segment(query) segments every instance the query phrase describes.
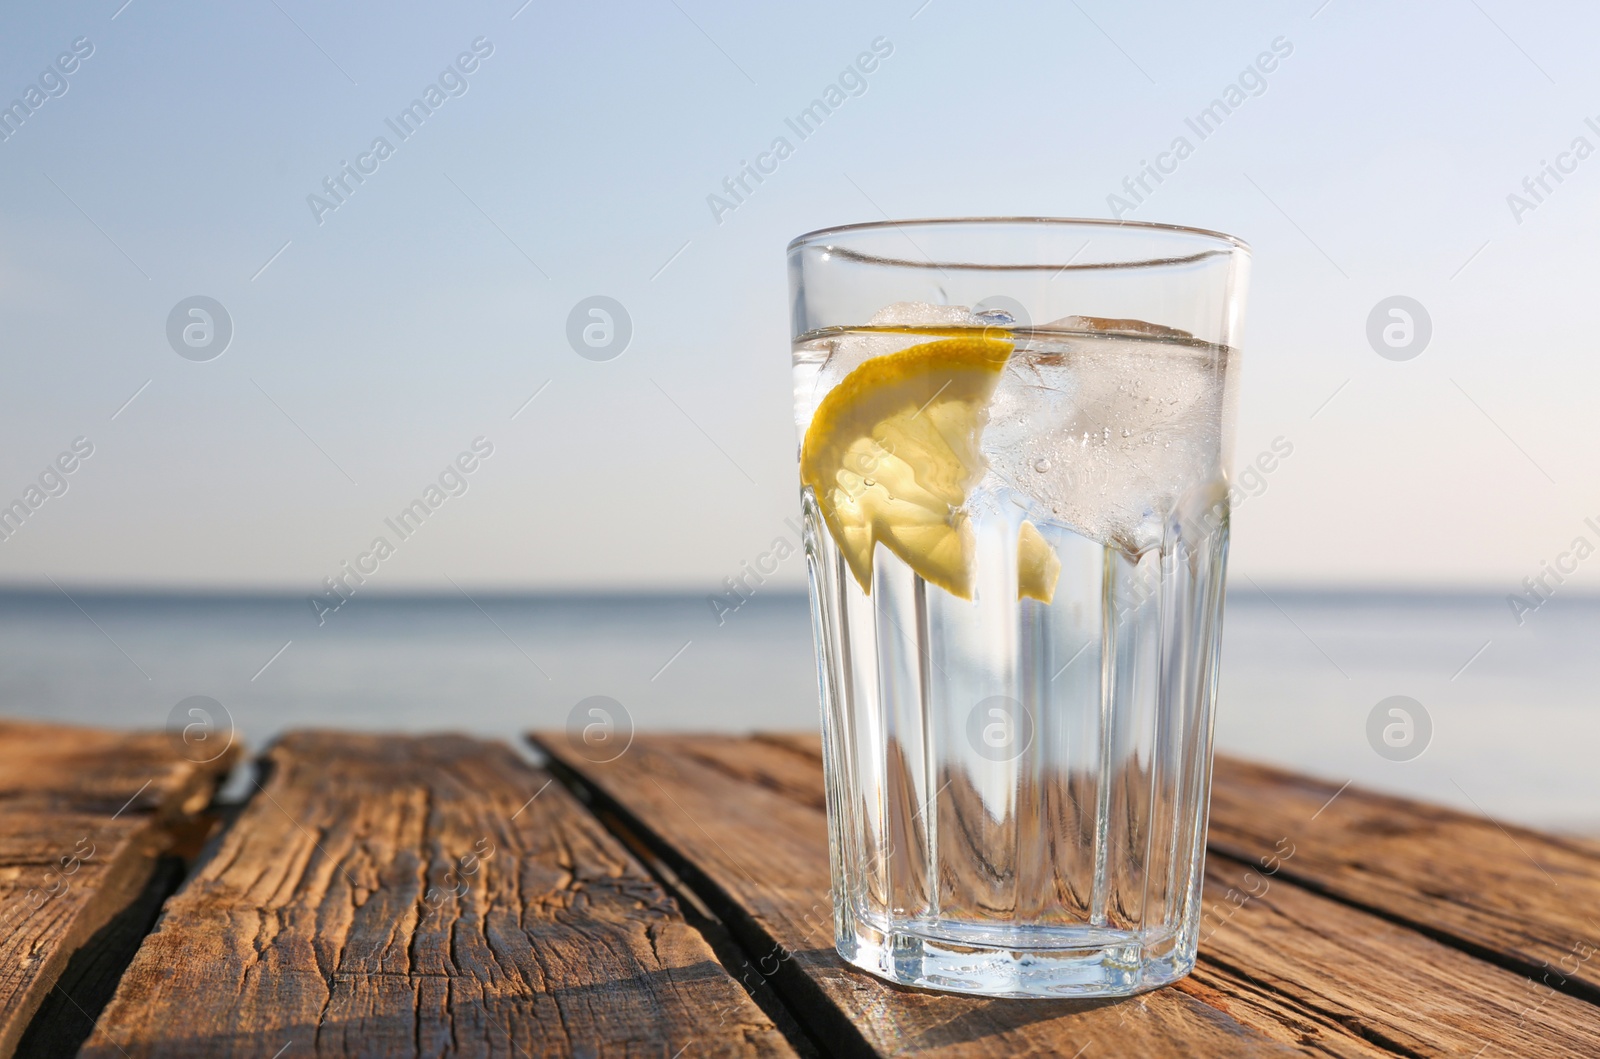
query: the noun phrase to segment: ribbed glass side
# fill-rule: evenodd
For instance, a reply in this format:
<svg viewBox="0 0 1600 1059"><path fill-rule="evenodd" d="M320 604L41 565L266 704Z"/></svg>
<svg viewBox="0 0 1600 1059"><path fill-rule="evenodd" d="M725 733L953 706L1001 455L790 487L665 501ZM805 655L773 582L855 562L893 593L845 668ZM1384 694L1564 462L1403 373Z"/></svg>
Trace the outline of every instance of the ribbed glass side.
<svg viewBox="0 0 1600 1059"><path fill-rule="evenodd" d="M1226 501L1220 481L1191 490L1163 520L1159 541L1136 554L1080 536L1064 525L1030 516L1063 563L1052 603L1017 598L1017 540L1023 510L1000 494L977 522L976 591L969 602L928 584L880 546L869 596L855 581L822 521L814 495L805 493L806 544L821 684L836 928L841 953L882 977L922 987L1015 996L1109 995L1135 992L1170 982L1192 968L1197 942L1213 705L1228 533Z"/></svg>

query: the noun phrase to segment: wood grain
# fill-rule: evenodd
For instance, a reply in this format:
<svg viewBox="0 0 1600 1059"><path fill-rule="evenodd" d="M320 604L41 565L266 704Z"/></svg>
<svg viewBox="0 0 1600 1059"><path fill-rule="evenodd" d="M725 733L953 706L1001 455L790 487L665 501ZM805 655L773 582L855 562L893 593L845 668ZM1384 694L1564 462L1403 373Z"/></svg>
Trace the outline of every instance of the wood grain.
<svg viewBox="0 0 1600 1059"><path fill-rule="evenodd" d="M1192 982L1215 993L1207 998L1248 1024L1297 1031L1317 1041L1318 1054L1355 1055L1418 1055L1588 1057L1600 1056L1600 1009L1412 930L1300 887L1285 877L1286 868L1269 877L1260 868L1211 853L1206 878L1207 907L1212 910Z"/></svg>
<svg viewBox="0 0 1600 1059"><path fill-rule="evenodd" d="M184 747L161 732L120 732L21 722L0 722L0 969L0 1056L11 1056L32 1017L76 952L142 894L160 856L176 844L176 831L205 807L217 782L239 756L233 746L208 762L190 761L182 754Z"/></svg>
<svg viewBox="0 0 1600 1059"><path fill-rule="evenodd" d="M794 1054L782 1035L722 966L661 886L562 788L502 745L453 736L409 737L306 732L287 735L269 753L270 777L190 882L169 901L164 916L135 959L82 1055L106 1059L146 1056L652 1056L774 1056Z"/></svg>
<svg viewBox="0 0 1600 1059"><path fill-rule="evenodd" d="M1219 758L1215 770L1210 848L1252 864L1285 840L1297 850L1283 870L1299 884L1377 912L1533 977L1544 986L1600 1003L1600 843L1549 835L1449 809L1360 790L1238 760Z"/></svg>
<svg viewBox="0 0 1600 1059"><path fill-rule="evenodd" d="M1553 989L1600 1003L1600 842L1548 834L1435 805L1385 795L1219 754L1215 762L1208 848L1259 868L1266 863L1281 863L1285 876L1302 886L1368 910L1525 975L1540 998ZM801 759L821 760L820 740L815 733L760 733L754 739L788 749Z"/></svg>
<svg viewBox="0 0 1600 1059"><path fill-rule="evenodd" d="M841 1034L854 1027L857 1049L874 1054L1074 1054L1079 1047L1128 1055L1237 1055L1283 1053L1348 1056L1494 1054L1496 1046L1513 1054L1600 1055L1600 1010L1395 923L1293 884L1285 875L1297 854L1266 867L1215 857L1207 872L1206 904L1210 911L1200 969L1179 987L1112 1004L975 1000L896 989L844 967L833 953L817 737L782 733L749 738L688 736L639 738L622 760L598 767L568 752L562 735L545 736L539 744L643 830L731 924L742 924L744 944L767 955L774 981L802 1015L824 1020L830 1007L843 1013Z"/></svg>
<svg viewBox="0 0 1600 1059"><path fill-rule="evenodd" d="M958 1056L1062 1055L1239 1056L1291 1055L1300 1053L1189 995L1170 989L1147 995L1141 1003L979 999L896 988L843 965L834 951L820 765L799 751L771 742L725 737L640 737L617 762L597 766L570 752L564 735L553 734L538 741L564 767L591 783L610 807L654 839L679 873L728 925L801 1020L836 1054Z"/></svg>

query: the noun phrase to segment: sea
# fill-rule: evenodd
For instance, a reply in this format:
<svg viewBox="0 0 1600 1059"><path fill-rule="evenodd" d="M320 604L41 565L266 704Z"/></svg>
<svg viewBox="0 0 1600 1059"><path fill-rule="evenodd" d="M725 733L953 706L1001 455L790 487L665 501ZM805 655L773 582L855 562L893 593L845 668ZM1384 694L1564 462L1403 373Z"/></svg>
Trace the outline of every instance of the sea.
<svg viewBox="0 0 1600 1059"><path fill-rule="evenodd" d="M818 726L818 692L805 594L766 591L729 613L692 594L360 596L319 620L303 597L112 592L70 588L0 592L0 715L85 725L166 729L212 747L234 740L257 752L285 729L309 727L420 732L461 731L518 742L527 731L585 725L598 701L617 726L640 731L807 729ZM1328 591L1234 581L1227 600L1216 728L1217 749L1324 778L1441 803L1510 823L1600 837L1600 597L1553 598L1519 621L1503 596L1445 592Z"/></svg>

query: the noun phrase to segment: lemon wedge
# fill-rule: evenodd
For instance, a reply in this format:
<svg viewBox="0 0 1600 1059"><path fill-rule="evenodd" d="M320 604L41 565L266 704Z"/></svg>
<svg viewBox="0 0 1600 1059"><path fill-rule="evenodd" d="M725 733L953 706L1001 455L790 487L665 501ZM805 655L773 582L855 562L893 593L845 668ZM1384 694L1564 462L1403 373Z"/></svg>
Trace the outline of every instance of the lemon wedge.
<svg viewBox="0 0 1600 1059"><path fill-rule="evenodd" d="M821 401L801 443L801 480L813 491L827 527L861 589L870 595L875 544L879 542L927 581L962 599L972 599L974 533L963 504L987 467L979 446L989 402L1014 346L1009 339L960 337L922 343L866 361L847 375Z"/></svg>
<svg viewBox="0 0 1600 1059"><path fill-rule="evenodd" d="M1048 605L1052 600L1062 567L1060 558L1037 528L1029 521L1023 521L1020 527L1018 542L1018 600L1032 598Z"/></svg>

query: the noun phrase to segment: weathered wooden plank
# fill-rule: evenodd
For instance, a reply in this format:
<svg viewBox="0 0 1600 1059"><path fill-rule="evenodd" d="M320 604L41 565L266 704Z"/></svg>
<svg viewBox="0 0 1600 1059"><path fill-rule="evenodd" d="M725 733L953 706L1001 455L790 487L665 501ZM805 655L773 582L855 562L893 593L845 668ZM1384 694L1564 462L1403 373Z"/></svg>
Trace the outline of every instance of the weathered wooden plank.
<svg viewBox="0 0 1600 1059"><path fill-rule="evenodd" d="M1403 923L1452 945L1531 976L1535 1007L1552 989L1600 1002L1600 853L1600 843L1575 837L1551 835L1434 805L1368 791L1218 754L1215 766L1208 846L1216 852L1257 866L1276 865L1298 884ZM756 738L820 762L820 742L815 733L762 733Z"/></svg>
<svg viewBox="0 0 1600 1059"><path fill-rule="evenodd" d="M406 737L310 732L287 735L269 753L270 777L206 861L174 898L129 969L82 1055L97 1057L214 1056L672 1056L693 1044L693 1055L793 1055L782 1035L724 968L668 895L568 792L502 745L453 736Z"/></svg>
<svg viewBox="0 0 1600 1059"><path fill-rule="evenodd" d="M1224 899L1210 903L1213 924L1228 916L1236 899L1273 882L1268 869L1301 887L1337 898L1523 974L1486 981L1482 1008L1501 1038L1545 1051L1563 1047L1584 1055L1600 1054L1593 1037L1600 1012L1555 999L1559 991L1594 1000L1595 955L1600 954L1600 845L1499 824L1485 818L1350 787L1219 755L1216 762L1209 842L1215 859L1207 881ZM1227 980L1229 933L1202 945L1202 963L1192 982L1219 985L1238 1002L1260 1003L1265 997L1240 993ZM1359 933L1331 931L1329 944L1366 948L1372 960L1347 952L1354 980L1373 979L1359 970L1394 957L1358 939L1389 935L1385 927L1363 919ZM1386 1026L1386 1007L1356 1009L1329 1002L1341 1022L1396 1041L1408 1039L1416 1028ZM820 741L815 733L762 733L757 738L821 763ZM1471 1020L1431 1027L1434 1049L1453 1039L1471 1055L1482 1047ZM1316 1005L1319 980L1301 984L1301 1003ZM1389 980L1390 996L1410 996L1406 980ZM1334 950L1324 945L1317 950L1332 970ZM1412 1011L1411 1018L1430 1023L1428 1011ZM1417 973L1434 981L1426 958ZM1328 919L1343 918L1341 910L1328 909ZM1289 988L1280 966L1278 984Z"/></svg>
<svg viewBox="0 0 1600 1059"><path fill-rule="evenodd" d="M635 825L678 854L673 866L705 895L801 1019L838 1054L988 1056L1089 1054L1223 1056L1293 1055L1298 1052L1185 993L1169 990L1150 994L1139 1004L1067 1001L988 1000L899 989L844 966L834 952L820 764L795 748L735 737L640 737L620 760L595 766L570 751L564 736L554 733L539 742L565 768L581 776Z"/></svg>
<svg viewBox="0 0 1600 1059"><path fill-rule="evenodd" d="M1527 980L1410 930L1286 882L1282 858L1266 867L1216 858L1207 875L1208 935L1199 970L1177 988L1110 1005L971 1000L899 991L844 968L832 952L819 753L815 737L783 734L754 737L654 737L637 739L623 760L598 767L569 752L558 734L541 744L687 861L684 871L730 906L719 910L732 919L744 914L755 945L769 945L776 976L794 964L814 991L852 1017L877 1053L1007 1054L1031 1049L1068 1055L1094 1041L1121 1054L1239 1055L1279 1047L1297 1054L1375 1056L1475 1053L1493 1043L1517 1054L1600 1055L1600 1010L1567 996L1536 995ZM791 997L806 987L783 981Z"/></svg>
<svg viewBox="0 0 1600 1059"><path fill-rule="evenodd" d="M205 807L217 782L239 756L234 747L205 762L190 761L164 732L117 732L57 725L0 721L0 1056L10 1056L32 1017L77 950L141 895L160 855L175 844L175 829Z"/></svg>
<svg viewBox="0 0 1600 1059"><path fill-rule="evenodd" d="M1333 1054L1368 1054L1359 1047L1372 1044L1385 1055L1511 1055L1591 1059L1600 1053L1600 1009L1583 1000L1552 993L1526 977L1485 962L1410 929L1296 885L1280 870L1275 876L1212 852L1207 864L1207 919L1194 984L1214 992L1206 997L1249 1024L1311 1028L1322 1050Z"/></svg>
<svg viewBox="0 0 1600 1059"><path fill-rule="evenodd" d="M76 1054L93 1030L98 1015L112 997L123 974L159 917L164 901L180 886L189 868L182 857L164 855L159 858L150 879L141 895L86 941L75 952L33 1016L13 1053L16 1059L53 1059Z"/></svg>
<svg viewBox="0 0 1600 1059"><path fill-rule="evenodd" d="M1600 1002L1600 843L1549 835L1449 809L1329 783L1251 763L1219 757L1215 772L1210 848L1251 863L1292 846L1294 853L1283 871L1303 885L1368 908L1534 976L1539 985Z"/></svg>

